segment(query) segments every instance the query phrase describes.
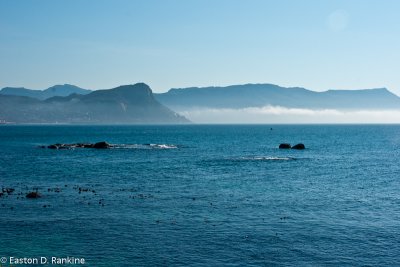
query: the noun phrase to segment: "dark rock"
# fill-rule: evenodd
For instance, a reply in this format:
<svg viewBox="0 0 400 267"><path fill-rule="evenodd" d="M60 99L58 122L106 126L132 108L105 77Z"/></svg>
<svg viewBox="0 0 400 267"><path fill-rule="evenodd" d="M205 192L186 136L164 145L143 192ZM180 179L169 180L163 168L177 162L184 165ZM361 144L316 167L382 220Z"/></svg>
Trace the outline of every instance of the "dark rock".
<svg viewBox="0 0 400 267"><path fill-rule="evenodd" d="M287 143L283 143L279 145L279 149L290 149L291 147L291 145Z"/></svg>
<svg viewBox="0 0 400 267"><path fill-rule="evenodd" d="M93 148L99 149L103 149L110 148L110 144L106 143L108 142L103 141L101 142L95 143L93 146Z"/></svg>
<svg viewBox="0 0 400 267"><path fill-rule="evenodd" d="M47 146L47 148L52 149L65 149L84 148L90 148L103 149L110 148L111 146L110 144L104 141L93 144L89 143L80 143L66 144L62 144L58 143Z"/></svg>
<svg viewBox="0 0 400 267"><path fill-rule="evenodd" d="M305 145L301 143L295 145L291 148L294 149L301 150L305 149Z"/></svg>
<svg viewBox="0 0 400 267"><path fill-rule="evenodd" d="M27 198L36 199L34 198L39 198L42 196L37 192L31 192L27 194L26 197Z"/></svg>
<svg viewBox="0 0 400 267"><path fill-rule="evenodd" d="M83 147L86 148L93 148L94 146L94 144L83 144Z"/></svg>

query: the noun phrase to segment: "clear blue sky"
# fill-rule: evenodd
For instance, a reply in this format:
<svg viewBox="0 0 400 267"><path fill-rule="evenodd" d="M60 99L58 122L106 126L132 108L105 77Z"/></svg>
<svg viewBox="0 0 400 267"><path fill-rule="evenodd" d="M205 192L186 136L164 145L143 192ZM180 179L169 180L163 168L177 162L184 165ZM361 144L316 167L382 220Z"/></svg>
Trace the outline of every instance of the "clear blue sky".
<svg viewBox="0 0 400 267"><path fill-rule="evenodd" d="M400 95L400 0L338 0L334 1L308 0L302 1L290 0L197 0L145 0L141 1L127 0L36 0L0 0L0 87L19 86L36 89L46 88L54 84L69 83L91 89L108 88L142 81L147 83L158 93L173 87L224 85L250 83L273 83L285 86L301 86L314 90L386 87Z"/></svg>

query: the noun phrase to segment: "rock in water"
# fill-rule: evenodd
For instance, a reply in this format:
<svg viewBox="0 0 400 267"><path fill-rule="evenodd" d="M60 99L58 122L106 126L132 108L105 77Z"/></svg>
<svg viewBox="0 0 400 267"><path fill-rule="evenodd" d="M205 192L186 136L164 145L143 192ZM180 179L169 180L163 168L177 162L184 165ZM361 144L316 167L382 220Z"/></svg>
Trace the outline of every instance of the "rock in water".
<svg viewBox="0 0 400 267"><path fill-rule="evenodd" d="M42 196L37 192L31 192L27 194L26 197L27 198L32 198L32 199L36 198L40 198Z"/></svg>
<svg viewBox="0 0 400 267"><path fill-rule="evenodd" d="M305 145L301 143L295 145L291 148L294 149L301 150L305 149Z"/></svg>
<svg viewBox="0 0 400 267"><path fill-rule="evenodd" d="M287 143L283 143L279 145L279 149L290 149L291 147L291 145Z"/></svg>
<svg viewBox="0 0 400 267"><path fill-rule="evenodd" d="M93 148L94 144L83 144L83 148Z"/></svg>
<svg viewBox="0 0 400 267"><path fill-rule="evenodd" d="M110 144L106 143L108 142L103 141L101 142L95 143L93 146L93 148L99 149L103 149L110 148Z"/></svg>

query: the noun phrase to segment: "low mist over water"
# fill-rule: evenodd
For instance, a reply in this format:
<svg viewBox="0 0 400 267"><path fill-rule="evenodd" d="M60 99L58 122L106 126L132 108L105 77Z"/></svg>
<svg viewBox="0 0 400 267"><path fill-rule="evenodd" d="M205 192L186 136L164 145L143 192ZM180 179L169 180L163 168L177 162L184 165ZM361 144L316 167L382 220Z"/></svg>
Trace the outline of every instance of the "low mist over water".
<svg viewBox="0 0 400 267"><path fill-rule="evenodd" d="M332 109L318 110L309 109L289 108L275 106L268 106L264 107L257 107L238 109L212 109L202 108L182 111L181 114L193 122L200 123L213 123L217 124L236 123L255 123L259 124L274 123L334 123L400 123L400 110L336 110Z"/></svg>

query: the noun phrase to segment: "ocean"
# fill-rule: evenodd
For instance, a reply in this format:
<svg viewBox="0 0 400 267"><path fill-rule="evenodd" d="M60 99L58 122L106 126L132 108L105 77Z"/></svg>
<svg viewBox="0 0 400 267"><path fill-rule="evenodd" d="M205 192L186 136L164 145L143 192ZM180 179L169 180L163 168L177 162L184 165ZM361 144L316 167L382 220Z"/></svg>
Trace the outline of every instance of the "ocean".
<svg viewBox="0 0 400 267"><path fill-rule="evenodd" d="M86 266L394 266L400 264L400 125L222 125L84 126L61 125L21 126L6 125L0 127L0 182L4 192L0 198L0 257L5 257L7 262L1 266L9 266L11 258L83 258ZM117 146L110 149L94 149L82 148L55 150L38 147L58 143L95 142L106 141ZM278 150L279 143L305 143L306 150ZM38 191L42 198L29 199L24 196L31 191ZM19 266L43 266L39 264L22 264ZM16 191L6 193L8 187Z"/></svg>

